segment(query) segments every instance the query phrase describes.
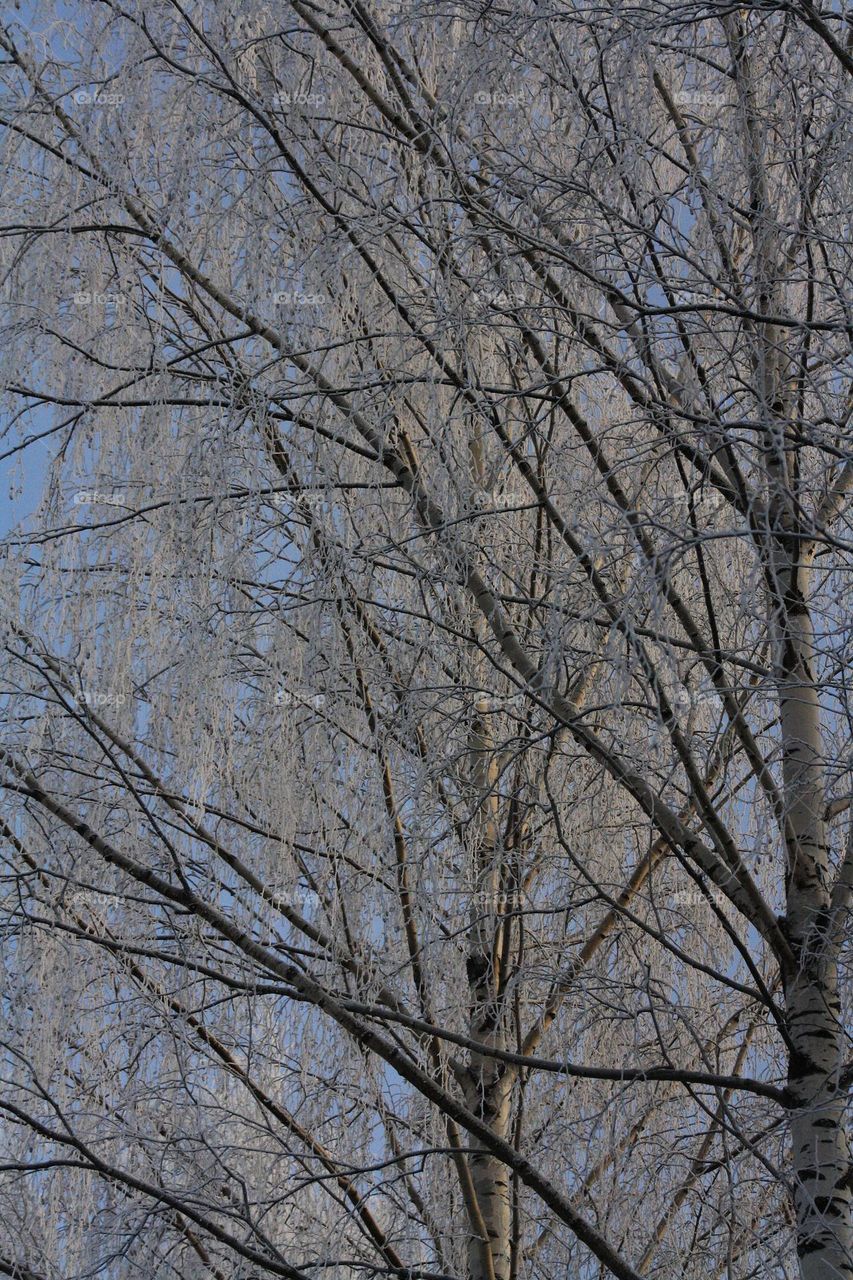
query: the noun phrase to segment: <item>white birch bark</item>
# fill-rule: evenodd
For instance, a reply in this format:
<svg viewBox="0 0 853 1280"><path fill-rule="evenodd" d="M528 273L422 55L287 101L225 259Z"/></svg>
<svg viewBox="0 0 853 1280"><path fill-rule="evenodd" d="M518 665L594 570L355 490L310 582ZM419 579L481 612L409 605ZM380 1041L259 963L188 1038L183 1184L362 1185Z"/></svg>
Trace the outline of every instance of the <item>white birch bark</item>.
<svg viewBox="0 0 853 1280"><path fill-rule="evenodd" d="M787 928L798 963L785 977L786 1024L792 1042L787 1076L792 1105L790 1120L800 1267L803 1280L830 1280L853 1276L853 1167L848 1124L847 1087L842 1079L846 1038L837 986L837 940L830 931L830 892L825 813L825 749L816 679L813 630L809 612L809 568L797 551L805 539L792 538L788 560L777 569L782 593L778 636L779 692L788 837Z"/></svg>

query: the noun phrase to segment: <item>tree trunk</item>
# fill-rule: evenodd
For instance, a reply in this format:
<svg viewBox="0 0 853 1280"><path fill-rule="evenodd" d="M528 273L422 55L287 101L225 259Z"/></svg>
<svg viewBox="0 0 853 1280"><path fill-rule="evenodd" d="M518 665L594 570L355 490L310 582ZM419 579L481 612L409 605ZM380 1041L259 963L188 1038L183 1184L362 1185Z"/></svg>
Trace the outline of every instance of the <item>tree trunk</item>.
<svg viewBox="0 0 853 1280"><path fill-rule="evenodd" d="M479 704L471 736L470 749L471 780L477 797L477 816L474 828L475 891L472 899L467 965L469 996L469 1030L471 1038L490 1047L506 1049L501 1003L499 960L501 949L501 885L497 799L494 793L497 772L491 742L483 716L486 707ZM471 1175L488 1239L492 1280L509 1280L511 1264L511 1215L509 1170L484 1148L475 1147L470 1157ZM465 1090L467 1105L502 1138L509 1138L511 1087L505 1067L494 1059L470 1052ZM471 1237L468 1254L468 1280L490 1280L487 1257L479 1239Z"/></svg>
<svg viewBox="0 0 853 1280"><path fill-rule="evenodd" d="M836 1280L853 1277L853 1231L850 1224L853 1205L853 1172L849 1140L845 1125L845 1091L840 1086L841 1031L834 964L817 967L805 963L786 987L788 1026L794 1048L789 1057L788 1082L794 1105L791 1117L792 1154L794 1174L794 1200L797 1218L797 1249L802 1280Z"/></svg>
<svg viewBox="0 0 853 1280"><path fill-rule="evenodd" d="M798 1255L802 1280L836 1280L853 1277L853 1172L849 1139L845 1124L845 1095L840 1079L843 1062L843 1034L837 985L836 942L828 928L830 895L825 806L824 750L819 703L813 668L813 635L808 606L808 567L803 563L802 540L796 539L779 576L783 599L778 661L787 833L787 927L798 963L784 983L790 1042L788 1084L793 1103L791 1130Z"/></svg>

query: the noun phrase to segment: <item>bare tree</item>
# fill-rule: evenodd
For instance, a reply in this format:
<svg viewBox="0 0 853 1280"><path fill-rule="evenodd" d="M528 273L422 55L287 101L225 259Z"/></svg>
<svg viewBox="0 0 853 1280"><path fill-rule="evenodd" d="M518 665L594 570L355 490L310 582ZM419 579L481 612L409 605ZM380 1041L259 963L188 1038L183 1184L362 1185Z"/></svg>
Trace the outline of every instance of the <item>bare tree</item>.
<svg viewBox="0 0 853 1280"><path fill-rule="evenodd" d="M853 886L850 754L851 375L849 103L853 40L842 6L416 3L103 1L16 11L2 30L4 455L13 503L2 563L3 980L0 1273L22 1277L405 1277L411 1279L853 1277L849 924Z"/></svg>

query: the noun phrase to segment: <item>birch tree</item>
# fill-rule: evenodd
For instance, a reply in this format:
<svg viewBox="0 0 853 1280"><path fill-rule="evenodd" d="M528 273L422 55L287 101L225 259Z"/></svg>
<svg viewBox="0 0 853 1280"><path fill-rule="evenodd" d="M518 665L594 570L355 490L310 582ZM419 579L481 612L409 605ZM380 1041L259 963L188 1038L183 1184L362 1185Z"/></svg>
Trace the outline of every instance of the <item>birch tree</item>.
<svg viewBox="0 0 853 1280"><path fill-rule="evenodd" d="M849 929L853 883L850 735L851 402L849 24L842 5L419 2L53 1L12 11L1 32L3 441L10 506L0 559L3 1008L0 1108L0 1273L32 1280L80 1278L514 1280L853 1276L853 1204L848 1095L853 1079Z"/></svg>

